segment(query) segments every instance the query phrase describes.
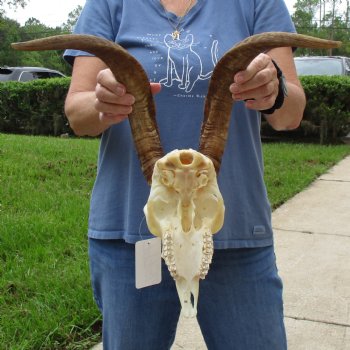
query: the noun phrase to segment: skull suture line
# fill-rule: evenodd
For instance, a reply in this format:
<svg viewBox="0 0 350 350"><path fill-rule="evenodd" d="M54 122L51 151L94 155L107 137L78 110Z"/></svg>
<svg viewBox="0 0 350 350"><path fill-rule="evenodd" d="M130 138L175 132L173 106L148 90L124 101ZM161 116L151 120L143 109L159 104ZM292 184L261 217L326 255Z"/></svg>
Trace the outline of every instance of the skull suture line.
<svg viewBox="0 0 350 350"><path fill-rule="evenodd" d="M213 245L212 234L216 233L222 227L224 219L224 203L217 184L216 173L212 162L209 158L194 150L174 150L156 162L153 173L151 190L149 198L144 210L149 229L153 234L162 238L163 246L162 255L172 276L175 280L184 316L193 318L197 312L197 306L199 287L199 278L204 279L208 272L213 253ZM193 305L191 299L191 293L193 297Z"/></svg>
<svg viewBox="0 0 350 350"><path fill-rule="evenodd" d="M199 278L204 278L208 270L213 252L212 234L219 230L223 222L224 208L222 198L217 186L215 171L219 171L226 142L233 101L229 88L233 78L237 72L245 69L258 54L279 47L334 48L339 47L342 43L291 33L271 32L254 35L244 40L228 51L220 60L213 71L205 103L204 116L200 139L199 153L192 150L174 151L165 156L162 149L155 114L155 107L147 75L138 61L119 45L98 37L87 35L62 35L13 44L12 47L19 50L50 50L73 49L85 51L97 56L109 67L118 81L127 87L127 91L135 97L133 111L129 116L130 125L142 170L148 183L153 185L145 211L150 231L163 239L163 256L176 283L182 306L187 316L194 316L196 312ZM194 306L190 304L191 292L194 297Z"/></svg>

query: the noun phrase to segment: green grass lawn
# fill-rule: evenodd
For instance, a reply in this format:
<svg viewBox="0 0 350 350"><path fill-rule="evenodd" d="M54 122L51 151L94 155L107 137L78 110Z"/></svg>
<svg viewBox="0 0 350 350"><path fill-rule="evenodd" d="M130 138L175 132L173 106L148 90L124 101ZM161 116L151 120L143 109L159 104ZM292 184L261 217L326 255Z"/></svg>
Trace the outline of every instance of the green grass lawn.
<svg viewBox="0 0 350 350"><path fill-rule="evenodd" d="M277 207L309 185L312 181L325 172L332 166L346 156L350 154L350 147L347 145L327 146L323 145L305 144L277 143L263 144L264 151L265 171L265 180L270 201L273 208Z"/></svg>
<svg viewBox="0 0 350 350"><path fill-rule="evenodd" d="M89 281L86 232L89 197L96 169L95 165L98 146L98 140L65 139L0 135L0 335L0 349L88 349L87 342L96 341L96 335L91 328L98 318L98 313L93 304Z"/></svg>
<svg viewBox="0 0 350 350"><path fill-rule="evenodd" d="M89 198L96 170L95 166L98 147L98 140L49 138L8 135L0 134L0 349L8 350L43 349L87 349L99 340L100 335L98 329L100 322L99 314L94 304L90 287L87 253L87 240L86 235ZM274 208L304 188L313 180L350 152L349 146L329 146L286 144L264 144L266 180L270 199Z"/></svg>

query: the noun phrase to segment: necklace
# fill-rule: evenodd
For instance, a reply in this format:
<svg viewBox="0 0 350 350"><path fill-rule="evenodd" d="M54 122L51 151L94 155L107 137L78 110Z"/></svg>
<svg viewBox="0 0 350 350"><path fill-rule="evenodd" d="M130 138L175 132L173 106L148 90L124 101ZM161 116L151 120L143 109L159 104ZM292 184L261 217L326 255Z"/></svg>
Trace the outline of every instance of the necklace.
<svg viewBox="0 0 350 350"><path fill-rule="evenodd" d="M182 16L177 17L179 18L177 24L174 24L170 19L167 12L162 0L160 0L161 5L163 6L164 12L170 25L174 30L171 34L173 40L179 40L180 38L181 31L183 31L183 27L181 30L180 27L181 23L182 23L184 18L190 10L192 3L193 0L189 0L188 3L188 4Z"/></svg>

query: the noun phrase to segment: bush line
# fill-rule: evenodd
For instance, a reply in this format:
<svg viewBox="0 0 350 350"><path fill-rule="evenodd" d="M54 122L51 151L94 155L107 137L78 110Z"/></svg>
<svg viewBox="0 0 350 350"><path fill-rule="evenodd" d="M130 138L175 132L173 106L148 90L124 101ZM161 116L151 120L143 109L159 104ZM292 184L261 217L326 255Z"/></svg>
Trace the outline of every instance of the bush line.
<svg viewBox="0 0 350 350"><path fill-rule="evenodd" d="M0 84L0 132L20 134L56 136L67 133L71 133L64 111L64 102L69 86L70 78L59 78L55 79L37 80L25 83L9 82ZM262 127L262 134L269 136L283 135L293 137L318 140L321 144L337 142L350 131L350 77L302 76L301 81L307 97L307 105L301 125L297 130L288 133L274 132L264 121Z"/></svg>

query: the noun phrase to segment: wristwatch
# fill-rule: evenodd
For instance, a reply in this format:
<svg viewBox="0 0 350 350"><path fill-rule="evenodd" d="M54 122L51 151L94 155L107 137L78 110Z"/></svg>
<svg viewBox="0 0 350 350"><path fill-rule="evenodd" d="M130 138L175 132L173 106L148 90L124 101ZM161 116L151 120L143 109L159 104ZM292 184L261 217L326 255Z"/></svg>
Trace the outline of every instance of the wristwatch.
<svg viewBox="0 0 350 350"><path fill-rule="evenodd" d="M275 112L275 110L281 108L284 102L284 98L289 95L288 94L285 77L284 77L283 73L277 64L273 59L272 62L274 65L277 71L277 77L279 81L279 87L278 94L275 101L274 105L269 109L264 110L260 110L261 113L266 114L271 114Z"/></svg>

